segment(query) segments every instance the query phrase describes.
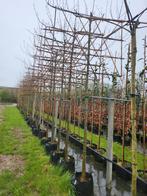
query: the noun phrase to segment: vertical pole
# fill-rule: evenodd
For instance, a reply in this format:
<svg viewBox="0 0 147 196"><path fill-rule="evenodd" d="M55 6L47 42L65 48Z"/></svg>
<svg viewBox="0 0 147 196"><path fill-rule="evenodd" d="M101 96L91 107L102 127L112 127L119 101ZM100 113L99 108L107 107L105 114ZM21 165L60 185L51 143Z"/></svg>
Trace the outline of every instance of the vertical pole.
<svg viewBox="0 0 147 196"><path fill-rule="evenodd" d="M74 125L74 133L75 135L75 131L76 121L76 109L77 101L76 96L76 92L74 94L73 103L73 111ZM75 86L75 91L76 91L76 87Z"/></svg>
<svg viewBox="0 0 147 196"><path fill-rule="evenodd" d="M137 159L137 153L136 155L137 149L136 132L136 101L135 88L136 84L135 80L136 66L136 51L137 53L136 46L136 28L134 27L133 31L131 33L131 118L132 136L132 187L131 185L132 196L136 196L137 192Z"/></svg>
<svg viewBox="0 0 147 196"><path fill-rule="evenodd" d="M124 105L123 118L123 128L122 143L122 164L124 164L125 154L125 150L124 146L125 148L124 144L125 136L126 124L126 120L127 114L126 116L127 108L127 104L125 101ZM125 98L128 99L128 77L129 71L130 57L130 45L129 43L128 50L128 57L127 61L128 59L126 66L126 78L125 89L126 87L125 92Z"/></svg>
<svg viewBox="0 0 147 196"><path fill-rule="evenodd" d="M102 100L100 100L100 104L99 108L100 106L99 116L99 120L98 135L98 141L97 150L101 149L100 148L101 140L101 136L102 122L101 124L102 116L103 107L102 104ZM103 94L103 90L104 76L103 74L104 70L104 64L103 66L102 62L100 58L100 66L102 66L102 70L101 83L100 95L102 98Z"/></svg>
<svg viewBox="0 0 147 196"><path fill-rule="evenodd" d="M91 121L91 135L90 144L92 147L93 141L93 134L94 120L94 100L92 97L91 102L91 109L92 113L91 118L92 118Z"/></svg>
<svg viewBox="0 0 147 196"><path fill-rule="evenodd" d="M27 117L29 114L29 106L30 108L29 100L29 96L28 94L27 101Z"/></svg>
<svg viewBox="0 0 147 196"><path fill-rule="evenodd" d="M42 117L41 119L42 116L42 87L40 88L40 92L39 99L40 97L40 102L39 115L39 121L38 125L40 128L41 122Z"/></svg>
<svg viewBox="0 0 147 196"><path fill-rule="evenodd" d="M56 100L55 107L55 119L54 123L55 121L54 130L54 139L56 137L57 133L57 126L58 114L59 100Z"/></svg>
<svg viewBox="0 0 147 196"><path fill-rule="evenodd" d="M63 62L61 67L62 67L61 82L61 87L60 102L59 117L59 129L63 128L62 127L62 122L64 115L64 107L63 105L64 101L63 103L64 95L63 91L64 83L64 72L65 64L64 66L65 62L65 45L66 47L65 36L64 38L63 53ZM61 134L59 130L58 135L58 143L57 150L59 153L60 149L60 146Z"/></svg>
<svg viewBox="0 0 147 196"><path fill-rule="evenodd" d="M143 161L144 169L144 178L146 175L146 171L145 173L146 169L146 161L147 163L146 156L146 63L147 65L146 60L147 60L146 55L146 49L147 45L146 41L146 37L145 35L144 44L144 68L143 83L144 81L143 88L143 149L144 157Z"/></svg>
<svg viewBox="0 0 147 196"><path fill-rule="evenodd" d="M136 196L137 194L137 157L137 148L136 131L136 123L137 125L136 118L136 83L135 79L136 69L136 55L137 51L136 40L136 31L138 24L138 22L139 16L137 20L135 18L135 20L133 19L128 6L127 4L127 0L124 0L125 5L127 14L128 16L130 26L131 40L131 120L132 138L132 181L131 192L132 196Z"/></svg>
<svg viewBox="0 0 147 196"><path fill-rule="evenodd" d="M86 74L85 87L85 96L86 94L84 102L85 106L85 113L84 128L84 135L83 150L83 154L82 167L82 171L81 182L86 180L86 155L87 139L87 128L88 112L88 90L89 78L89 74L90 58L90 54L91 38L91 32L92 20L90 17L89 22L89 26L88 41L87 62ZM92 17L92 12L91 15Z"/></svg>
<svg viewBox="0 0 147 196"><path fill-rule="evenodd" d="M55 96L56 84L55 79L56 81L56 76L57 60L57 53L58 52L56 52L54 57L54 52L51 56L51 58L53 61L51 65L52 67L52 71L53 73L51 75L51 96L52 100L51 98L52 116L52 127L51 138L51 142L54 142L54 131L55 123L54 125L55 111ZM53 50L54 43L55 39L55 31L53 31L52 38L53 39L52 42L51 50ZM55 7L54 20L53 27L57 26L56 25L56 23L57 11Z"/></svg>
<svg viewBox="0 0 147 196"><path fill-rule="evenodd" d="M42 104L42 109L41 122L42 127L44 128L44 111L45 107L44 109L45 97L45 92L44 94L45 88L45 84L44 87L43 91Z"/></svg>
<svg viewBox="0 0 147 196"><path fill-rule="evenodd" d="M33 109L32 114L32 118L34 121L35 113L36 101L36 91L35 93L33 103Z"/></svg>
<svg viewBox="0 0 147 196"><path fill-rule="evenodd" d="M82 90L80 88L80 94L79 98L80 96L79 100L78 113L78 134L80 137L80 130L79 127L80 129L81 119L81 103L82 105L81 92Z"/></svg>
<svg viewBox="0 0 147 196"><path fill-rule="evenodd" d="M53 87L52 92L52 134L51 141L54 142L55 136L54 138L55 134L55 114L56 100L55 98L56 94L55 89L56 91L56 78L57 64L57 53L58 55L57 51L54 58L54 65L53 70L54 74L53 72L53 79L52 77L53 82L53 86L52 89Z"/></svg>
<svg viewBox="0 0 147 196"><path fill-rule="evenodd" d="M107 161L106 179L107 188L110 189L111 189L112 177L112 168L113 152L113 138L114 122L114 100L112 99L111 98L108 102L108 130L107 145L107 159L111 161Z"/></svg>
<svg viewBox="0 0 147 196"><path fill-rule="evenodd" d="M69 108L68 109L68 113L67 128L66 138L65 147L65 160L68 161L68 146L69 138L69 134L71 119L71 108L72 110L71 105L72 101L71 100L71 92L72 76L73 62L74 46L75 41L76 37L76 30L74 27L73 37L72 44L71 53L70 60L69 73L68 88L68 94L67 92Z"/></svg>

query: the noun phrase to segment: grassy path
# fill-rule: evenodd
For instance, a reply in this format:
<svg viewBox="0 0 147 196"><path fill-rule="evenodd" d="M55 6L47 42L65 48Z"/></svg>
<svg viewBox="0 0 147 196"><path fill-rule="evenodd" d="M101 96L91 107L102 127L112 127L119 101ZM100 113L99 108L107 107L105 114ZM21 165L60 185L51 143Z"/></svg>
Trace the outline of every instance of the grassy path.
<svg viewBox="0 0 147 196"><path fill-rule="evenodd" d="M72 188L70 182L70 177L69 173L62 174L61 168L52 166L49 162L49 157L45 153L43 148L40 144L40 142L37 137L32 136L30 129L26 124L23 119L16 107L6 107L2 112L4 121L0 122L0 196L6 196L8 195L17 196L21 195L26 196L68 196L72 195Z"/></svg>

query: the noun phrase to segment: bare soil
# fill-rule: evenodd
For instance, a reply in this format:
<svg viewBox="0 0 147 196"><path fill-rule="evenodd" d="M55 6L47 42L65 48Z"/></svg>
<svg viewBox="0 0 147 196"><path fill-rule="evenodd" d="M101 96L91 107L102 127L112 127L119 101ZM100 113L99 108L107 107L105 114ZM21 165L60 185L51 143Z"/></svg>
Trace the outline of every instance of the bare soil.
<svg viewBox="0 0 147 196"><path fill-rule="evenodd" d="M15 173L16 176L20 176L23 175L24 166L24 162L23 158L19 155L0 155L0 173L1 173L6 170L8 170Z"/></svg>

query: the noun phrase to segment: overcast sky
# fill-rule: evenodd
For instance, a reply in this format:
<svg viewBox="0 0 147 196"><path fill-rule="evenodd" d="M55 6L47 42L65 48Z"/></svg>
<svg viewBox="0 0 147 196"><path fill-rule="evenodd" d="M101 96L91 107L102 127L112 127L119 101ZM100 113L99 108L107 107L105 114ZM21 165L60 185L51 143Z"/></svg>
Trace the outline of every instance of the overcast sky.
<svg viewBox="0 0 147 196"><path fill-rule="evenodd" d="M45 0L0 0L0 86L16 86L23 75L24 71L24 62L21 62L25 59L29 63L29 58L26 53L31 52L32 40L32 36L31 32L34 32L34 28L37 28L37 20L34 9L34 5L41 19L45 19L47 14L47 10L45 8ZM147 6L147 0L130 0L129 4L134 15L139 12ZM95 5L95 14L102 12L109 12L109 8L105 9L111 4L111 0L95 0L96 4ZM121 4L121 0L112 0L113 4L113 15L118 8ZM92 0L85 0L88 6L87 6L90 10L92 7ZM78 2L75 0L68 0L69 7L72 2ZM147 13L144 18L147 22ZM59 4L62 0L58 0ZM80 7L80 2L79 5Z"/></svg>

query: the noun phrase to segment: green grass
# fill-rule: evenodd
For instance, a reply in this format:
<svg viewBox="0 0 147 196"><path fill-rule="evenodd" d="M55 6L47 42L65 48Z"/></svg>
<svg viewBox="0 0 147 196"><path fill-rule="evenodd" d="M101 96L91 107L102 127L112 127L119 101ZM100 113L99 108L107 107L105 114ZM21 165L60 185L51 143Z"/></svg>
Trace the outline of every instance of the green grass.
<svg viewBox="0 0 147 196"><path fill-rule="evenodd" d="M49 163L49 157L45 153L43 148L40 144L39 138L32 136L30 129L25 122L16 107L6 107L3 113L5 121L0 124L0 154L9 155L13 155L13 154L22 156L24 160L24 168L23 175L19 176L12 172L7 170L3 171L0 175L0 195L4 196L11 195L17 196L21 195L26 196L67 196L74 195L70 181L71 177L68 172L63 174L62 169L54 166ZM20 139L16 135L14 132L15 129L18 129L21 133Z"/></svg>
<svg viewBox="0 0 147 196"><path fill-rule="evenodd" d="M122 160L122 145L116 142L114 142L113 145L113 154L117 156L119 160ZM77 126L73 127L75 126L72 124L70 124L70 132L79 135L83 138L84 134L84 130L81 128ZM141 171L144 167L143 162L144 157L142 153L137 152L137 166L138 170L141 169ZM129 147L125 147L125 160L131 162L132 158L131 148ZM101 136L101 148L106 148L107 146L107 141L105 137ZM97 144L98 142L98 138L99 136L95 134L92 134L92 136L93 140L92 140L94 144ZM52 117L47 115L48 114L44 114L44 118L51 121L52 119ZM62 119L61 126L62 128L66 128L66 121L63 121ZM91 133L89 132L87 132L87 138L90 142L91 138ZM59 119L58 122L59 124ZM147 155L146 158L147 160Z"/></svg>

